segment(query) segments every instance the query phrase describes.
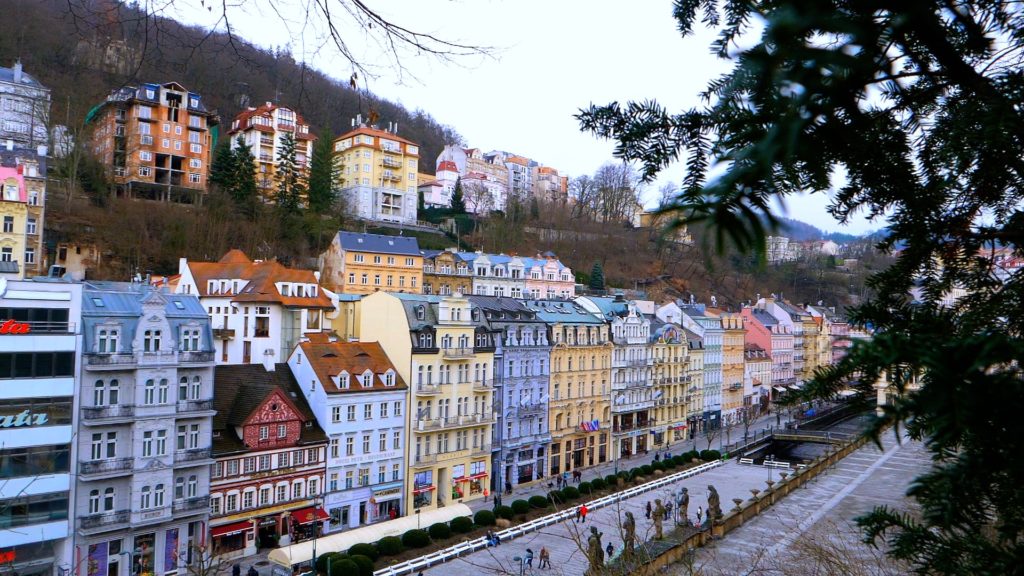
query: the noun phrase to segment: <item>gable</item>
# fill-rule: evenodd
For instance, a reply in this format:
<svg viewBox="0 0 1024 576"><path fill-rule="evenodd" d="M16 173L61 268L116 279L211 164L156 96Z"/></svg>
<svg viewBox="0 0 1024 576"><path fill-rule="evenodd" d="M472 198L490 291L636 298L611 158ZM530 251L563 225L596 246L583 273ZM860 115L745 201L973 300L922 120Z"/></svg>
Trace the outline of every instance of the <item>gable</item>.
<svg viewBox="0 0 1024 576"><path fill-rule="evenodd" d="M301 414L292 402L279 390L275 390L265 398L263 402L247 417L243 424L244 426L269 424L297 420L302 420Z"/></svg>

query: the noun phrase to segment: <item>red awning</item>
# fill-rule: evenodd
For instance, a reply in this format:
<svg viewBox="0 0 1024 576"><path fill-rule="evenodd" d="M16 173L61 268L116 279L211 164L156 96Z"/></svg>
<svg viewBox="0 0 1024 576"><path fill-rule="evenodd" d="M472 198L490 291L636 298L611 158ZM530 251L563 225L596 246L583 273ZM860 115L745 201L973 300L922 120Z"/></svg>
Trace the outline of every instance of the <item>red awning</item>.
<svg viewBox="0 0 1024 576"><path fill-rule="evenodd" d="M469 478L476 480L476 479L480 479L488 476L488 472L482 472L473 475Z"/></svg>
<svg viewBox="0 0 1024 576"><path fill-rule="evenodd" d="M321 521L331 518L322 508L308 507L300 509L291 512L291 516L300 524L307 524L316 521Z"/></svg>
<svg viewBox="0 0 1024 576"><path fill-rule="evenodd" d="M242 521L233 523L214 527L211 528L211 537L221 537L235 534L246 531L251 530L253 526L250 521Z"/></svg>
<svg viewBox="0 0 1024 576"><path fill-rule="evenodd" d="M435 490L435 486L431 485L427 485L429 486L424 486L416 488L413 490L413 494L419 494Z"/></svg>
<svg viewBox="0 0 1024 576"><path fill-rule="evenodd" d="M457 478L453 479L453 482L465 482L470 480L470 478L466 476L464 476Z"/></svg>

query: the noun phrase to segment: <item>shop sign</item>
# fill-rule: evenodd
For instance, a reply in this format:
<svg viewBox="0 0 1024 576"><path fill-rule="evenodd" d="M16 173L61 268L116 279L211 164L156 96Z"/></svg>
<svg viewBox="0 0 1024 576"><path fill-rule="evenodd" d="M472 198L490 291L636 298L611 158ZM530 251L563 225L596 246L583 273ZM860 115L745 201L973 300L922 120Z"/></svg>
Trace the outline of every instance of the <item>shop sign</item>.
<svg viewBox="0 0 1024 576"><path fill-rule="evenodd" d="M9 428L27 426L34 426L45 425L48 421L48 414L44 413L30 413L29 410L25 410L18 414L12 415L0 416L0 428Z"/></svg>
<svg viewBox="0 0 1024 576"><path fill-rule="evenodd" d="M31 332L31 328L30 324L16 321L12 319L2 321L0 324L0 335L14 335L27 334Z"/></svg>
<svg viewBox="0 0 1024 576"><path fill-rule="evenodd" d="M393 488L389 489L383 490L373 493L374 497L378 498L388 496L399 494L401 493L401 488Z"/></svg>
<svg viewBox="0 0 1024 576"><path fill-rule="evenodd" d="M16 551L13 549L9 550L0 552L0 564L6 564L15 562L16 558Z"/></svg>

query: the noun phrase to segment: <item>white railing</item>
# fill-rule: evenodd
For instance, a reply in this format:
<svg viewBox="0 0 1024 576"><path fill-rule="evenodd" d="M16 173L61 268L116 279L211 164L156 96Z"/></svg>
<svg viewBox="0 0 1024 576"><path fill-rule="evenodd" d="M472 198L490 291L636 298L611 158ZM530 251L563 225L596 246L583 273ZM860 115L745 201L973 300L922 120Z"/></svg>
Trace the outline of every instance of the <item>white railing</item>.
<svg viewBox="0 0 1024 576"><path fill-rule="evenodd" d="M401 576L407 574L413 574L430 567L488 547L484 536L476 539L458 544L414 559L375 571L373 576ZM599 509L693 476L722 465L723 461L714 461L651 481L635 487L587 502L586 507L591 511ZM577 506L574 506L510 528L499 531L496 533L502 541L513 539L574 517Z"/></svg>

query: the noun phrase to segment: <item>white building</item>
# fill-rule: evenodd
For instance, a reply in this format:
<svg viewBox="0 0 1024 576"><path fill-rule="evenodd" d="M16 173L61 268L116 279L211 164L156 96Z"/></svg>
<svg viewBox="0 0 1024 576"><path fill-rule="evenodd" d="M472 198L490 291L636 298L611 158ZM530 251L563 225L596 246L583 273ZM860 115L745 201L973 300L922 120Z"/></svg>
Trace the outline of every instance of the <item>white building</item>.
<svg viewBox="0 0 1024 576"><path fill-rule="evenodd" d="M328 531L360 526L404 515L408 509L404 501L405 457L405 417L407 385L378 342L336 342L321 334L314 334L297 346L288 363L319 423L329 437L324 506L330 516Z"/></svg>
<svg viewBox="0 0 1024 576"><path fill-rule="evenodd" d="M10 140L20 147L35 148L41 145L48 145L48 125L50 110L50 91L29 74L25 73L19 59L11 68L0 67L0 140L5 141Z"/></svg>
<svg viewBox="0 0 1024 576"><path fill-rule="evenodd" d="M73 487L71 471L75 458L72 442L75 429L75 376L78 363L81 285L64 282L11 281L0 278L0 365L0 552L3 556L2 572L22 576L57 576L70 570L75 559L70 540L69 513Z"/></svg>
<svg viewBox="0 0 1024 576"><path fill-rule="evenodd" d="M253 363L274 364L288 357L302 335L322 332L325 323L324 314L335 309L331 299L318 283L318 272L288 268L275 261L250 260L241 250L231 250L217 262L190 262L183 257L179 264L179 277L175 292L197 295L210 318L215 342L215 356L218 364Z"/></svg>

